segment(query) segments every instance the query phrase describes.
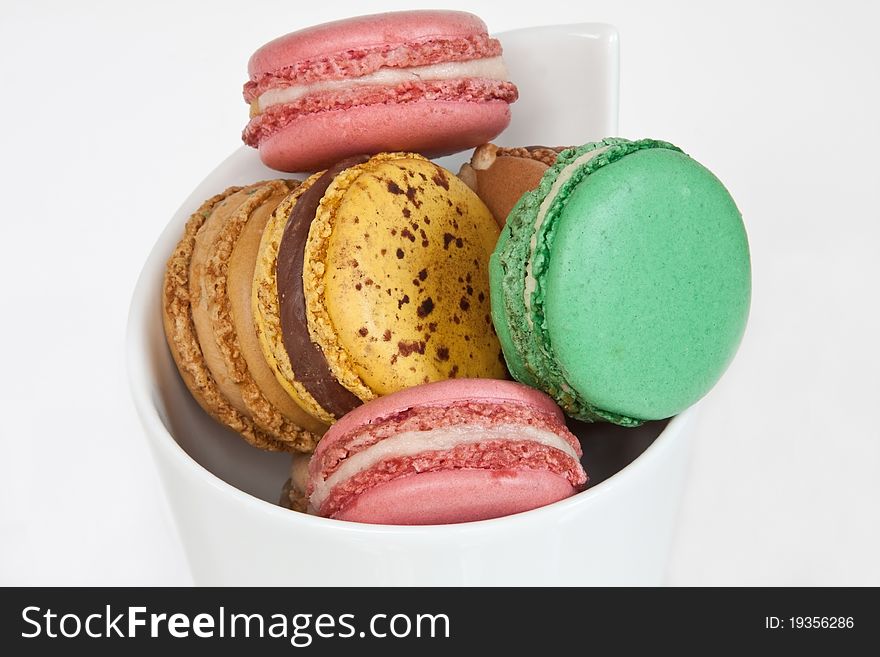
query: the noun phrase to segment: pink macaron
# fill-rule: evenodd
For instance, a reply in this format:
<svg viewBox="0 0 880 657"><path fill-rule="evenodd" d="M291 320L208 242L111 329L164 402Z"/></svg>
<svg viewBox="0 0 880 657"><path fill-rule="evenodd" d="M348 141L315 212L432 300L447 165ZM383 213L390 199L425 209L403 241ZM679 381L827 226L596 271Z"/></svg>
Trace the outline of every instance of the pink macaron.
<svg viewBox="0 0 880 657"><path fill-rule="evenodd" d="M265 45L255 52L248 63L249 80L244 87L244 98L251 107L251 118L242 135L244 142L258 149L265 165L283 171L315 171L351 155L387 151L410 151L434 157L462 151L493 139L510 123L509 104L517 99L517 87L508 80L498 40L489 37L483 20L467 12L429 10L386 13L340 20L290 33Z"/></svg>
<svg viewBox="0 0 880 657"><path fill-rule="evenodd" d="M462 379L425 384L374 400L345 415L326 432L309 464L310 511L324 517L368 523L414 525L458 523L499 517L533 509L568 497L582 489L588 480L580 461L582 453L578 440L566 427L562 412L547 395L518 383L500 380Z"/></svg>

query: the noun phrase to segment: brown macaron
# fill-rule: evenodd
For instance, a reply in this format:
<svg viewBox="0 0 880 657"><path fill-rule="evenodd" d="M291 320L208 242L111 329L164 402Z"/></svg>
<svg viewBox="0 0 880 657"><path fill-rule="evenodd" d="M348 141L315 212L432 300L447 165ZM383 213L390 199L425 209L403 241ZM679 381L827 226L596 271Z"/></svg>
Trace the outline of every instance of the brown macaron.
<svg viewBox="0 0 880 657"><path fill-rule="evenodd" d="M503 227L510 212L523 194L535 188L546 170L555 163L557 157L566 147L557 147L532 146L513 148L501 148L493 144L484 144L475 150L469 163L465 163L461 168L458 175L481 199L489 209L500 226Z"/></svg>
<svg viewBox="0 0 880 657"><path fill-rule="evenodd" d="M163 289L163 320L168 344L185 383L201 406L217 420L237 432L253 446L272 451L311 451L325 427L298 407L279 385L262 355L251 314L251 290L258 249L263 230L274 209L300 183L296 181L272 180L241 187L233 187L205 202L187 223L184 234L168 262Z"/></svg>

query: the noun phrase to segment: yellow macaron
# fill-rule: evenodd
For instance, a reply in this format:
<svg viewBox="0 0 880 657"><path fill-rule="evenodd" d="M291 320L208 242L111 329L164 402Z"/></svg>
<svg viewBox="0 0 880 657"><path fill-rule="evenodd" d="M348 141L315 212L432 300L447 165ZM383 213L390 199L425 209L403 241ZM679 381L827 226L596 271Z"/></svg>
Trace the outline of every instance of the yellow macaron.
<svg viewBox="0 0 880 657"><path fill-rule="evenodd" d="M300 350L294 350L293 358L289 355L283 339L277 279L277 269L279 248L292 212L302 194L310 189L323 172L319 172L306 180L278 205L264 229L259 247L252 283L252 313L259 342L264 358L278 382L292 399L312 417L313 421L325 426L333 422L334 416L322 408L309 391L302 379L305 373L300 371L299 378L294 370L293 362L301 363Z"/></svg>
<svg viewBox="0 0 880 657"><path fill-rule="evenodd" d="M422 383L450 378L505 378L506 371L490 315L488 260L499 235L499 226L481 200L459 178L421 156L408 153L383 153L335 173L318 205L305 243L303 282L308 327L312 341L320 347L330 371L343 387L363 401Z"/></svg>

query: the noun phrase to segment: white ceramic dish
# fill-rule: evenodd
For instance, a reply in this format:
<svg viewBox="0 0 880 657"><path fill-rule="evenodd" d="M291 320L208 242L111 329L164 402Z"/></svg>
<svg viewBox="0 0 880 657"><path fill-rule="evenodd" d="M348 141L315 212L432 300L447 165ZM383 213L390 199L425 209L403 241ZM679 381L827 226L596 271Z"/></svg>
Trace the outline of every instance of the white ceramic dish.
<svg viewBox="0 0 880 657"><path fill-rule="evenodd" d="M161 324L160 292L165 263L182 232L186 219L205 199L227 187L279 175L260 164L256 152L243 146L216 168L181 206L156 244L144 268L135 291L129 319L127 355L133 397L171 505L197 584L315 585L417 584L421 585L654 584L661 582L684 478L694 413L692 409L668 423L650 423L637 431L597 425L573 427L584 438L585 460L594 487L565 501L537 510L491 521L434 527L377 526L334 521L291 512L274 505L287 474L288 456L257 451L210 419L194 402L179 377L166 346ZM581 143L617 133L618 41L615 29L598 23L523 29L500 35L512 80L520 87L520 100L512 107L513 123L498 142L505 145L564 145ZM466 155L439 161L455 172Z"/></svg>

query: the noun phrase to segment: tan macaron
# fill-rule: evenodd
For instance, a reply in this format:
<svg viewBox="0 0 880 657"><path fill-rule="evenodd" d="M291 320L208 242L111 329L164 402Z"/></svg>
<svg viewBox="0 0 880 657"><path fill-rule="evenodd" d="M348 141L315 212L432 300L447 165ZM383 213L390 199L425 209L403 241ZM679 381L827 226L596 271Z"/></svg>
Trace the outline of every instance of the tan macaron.
<svg viewBox="0 0 880 657"><path fill-rule="evenodd" d="M273 180L242 187L233 187L207 201L188 221L184 235L168 262L163 290L163 317L168 344L185 382L200 405L217 420L241 434L252 446L275 451L311 451L324 427L301 409L280 386L262 355L251 312L252 283L260 238L272 212L299 183L295 181Z"/></svg>
<svg viewBox="0 0 880 657"><path fill-rule="evenodd" d="M481 199L489 209L500 226L504 226L506 219L513 207L524 193L536 188L545 171L554 164L558 155L565 147L552 147L535 146L512 148L500 148L493 144L484 144L476 149L469 163L465 163L461 168L458 175Z"/></svg>

